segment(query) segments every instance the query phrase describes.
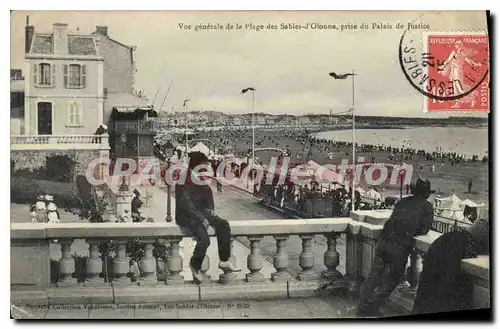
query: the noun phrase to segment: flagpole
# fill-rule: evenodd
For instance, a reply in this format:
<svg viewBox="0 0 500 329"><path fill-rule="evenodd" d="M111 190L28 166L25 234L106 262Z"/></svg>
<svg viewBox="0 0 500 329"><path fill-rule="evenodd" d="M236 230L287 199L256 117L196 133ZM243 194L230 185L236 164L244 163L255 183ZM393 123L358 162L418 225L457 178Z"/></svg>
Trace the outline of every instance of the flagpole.
<svg viewBox="0 0 500 329"><path fill-rule="evenodd" d="M253 90L252 93L252 162L253 160L252 165L256 164L255 163L255 124L254 120L255 110L255 90Z"/></svg>
<svg viewBox="0 0 500 329"><path fill-rule="evenodd" d="M352 190L351 203L352 211L356 210L355 209L355 182L356 176L355 169L355 102L354 85L355 73L353 68L352 75Z"/></svg>
<svg viewBox="0 0 500 329"><path fill-rule="evenodd" d="M185 154L187 158L188 150L188 117L186 101L184 102L185 120Z"/></svg>

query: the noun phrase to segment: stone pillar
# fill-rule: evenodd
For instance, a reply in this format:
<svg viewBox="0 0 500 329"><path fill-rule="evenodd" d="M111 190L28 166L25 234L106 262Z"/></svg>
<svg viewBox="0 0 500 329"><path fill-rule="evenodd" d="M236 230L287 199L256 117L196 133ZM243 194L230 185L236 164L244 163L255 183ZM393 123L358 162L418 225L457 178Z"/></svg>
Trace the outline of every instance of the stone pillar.
<svg viewBox="0 0 500 329"><path fill-rule="evenodd" d="M127 276L130 269L129 259L126 255L126 248L127 240L119 240L115 242L117 246L116 255L113 261L114 280L113 281L114 285L130 285L130 280Z"/></svg>
<svg viewBox="0 0 500 329"><path fill-rule="evenodd" d="M151 239L143 240L145 251L143 259L140 262L140 267L142 272L142 276L139 281L139 285L156 285L157 283L156 266L156 262L153 256L153 251L155 239L149 240Z"/></svg>
<svg viewBox="0 0 500 329"><path fill-rule="evenodd" d="M277 272L271 273L271 277L273 281L278 282L288 281L291 277L287 270L288 265L289 263L289 259L288 255L285 250L285 243L288 238L287 236L274 236L276 242L277 248L277 252L273 259L273 264Z"/></svg>
<svg viewBox="0 0 500 329"><path fill-rule="evenodd" d="M302 240L302 251L299 257L299 264L302 270L298 275L298 280L314 280L318 279L318 275L315 272L313 268L314 264L314 256L312 252L312 240L314 237L314 235L299 235Z"/></svg>
<svg viewBox="0 0 500 329"><path fill-rule="evenodd" d="M409 284L408 292L412 297L416 297L417 289L418 291L419 278L421 270L421 262L422 260L420 254L415 250L413 250L410 256L410 265L407 269L407 280Z"/></svg>
<svg viewBox="0 0 500 329"><path fill-rule="evenodd" d="M262 237L253 236L248 238L251 244L250 253L247 258L247 266L251 273L246 274L246 282L260 282L264 280L264 276L260 271L263 266L263 259L260 253L259 243Z"/></svg>
<svg viewBox="0 0 500 329"><path fill-rule="evenodd" d="M348 231L346 235L346 275L349 282L348 287L348 294L352 297L356 297L359 295L363 281L362 272L362 257L363 239L362 235L358 232L354 233Z"/></svg>
<svg viewBox="0 0 500 329"><path fill-rule="evenodd" d="M340 256L336 248L337 238L341 235L337 233L326 233L328 247L324 254L324 263L327 268L328 269L322 272L322 278L329 281L338 281L342 280L343 276L337 269L340 263Z"/></svg>
<svg viewBox="0 0 500 329"><path fill-rule="evenodd" d="M223 275L222 273L219 277L219 282L223 284L230 284L235 282L237 278L237 275L231 271L229 271L225 269ZM235 239L235 237L231 237L231 256L229 260L235 267L236 265L236 260L232 252L233 250L232 246Z"/></svg>
<svg viewBox="0 0 500 329"><path fill-rule="evenodd" d="M119 218L124 214L125 210L128 210L130 215L131 213L131 204L133 197L133 193L129 191L127 186L127 190L119 190L116 195L116 207L117 217Z"/></svg>
<svg viewBox="0 0 500 329"><path fill-rule="evenodd" d="M85 281L85 286L98 286L104 284L103 279L100 278L103 268L103 262L99 256L99 246L100 242L99 240L87 239L86 241L89 245L89 256L87 259L87 277Z"/></svg>
<svg viewBox="0 0 500 329"><path fill-rule="evenodd" d="M59 243L61 247L62 257L60 261L60 271L61 277L59 281L57 282L57 286L60 287L73 286L77 284L77 279L72 277L72 276L75 271L75 261L71 254L71 249L72 239L60 239Z"/></svg>
<svg viewBox="0 0 500 329"><path fill-rule="evenodd" d="M170 244L169 255L167 262L167 267L169 274L166 279L166 284L173 285L180 284L184 284L184 277L180 274L183 269L183 261L180 255L180 246L181 238L176 238L174 239L169 239Z"/></svg>

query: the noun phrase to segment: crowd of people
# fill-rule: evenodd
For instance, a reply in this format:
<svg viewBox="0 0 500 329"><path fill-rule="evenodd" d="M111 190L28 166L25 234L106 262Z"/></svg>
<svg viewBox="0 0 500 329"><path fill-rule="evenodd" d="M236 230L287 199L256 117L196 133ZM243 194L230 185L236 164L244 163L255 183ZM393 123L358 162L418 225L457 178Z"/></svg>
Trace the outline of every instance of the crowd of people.
<svg viewBox="0 0 500 329"><path fill-rule="evenodd" d="M60 222L60 215L57 207L54 201L53 196L49 195L41 195L36 199L38 199L36 203L30 207L30 221L33 223L46 223L55 224Z"/></svg>
<svg viewBox="0 0 500 329"><path fill-rule="evenodd" d="M349 211L352 210L352 187L347 188L340 184L333 184L326 188L314 181L312 183L303 185L297 185L290 181L286 183L270 185L260 184L260 190L256 192L257 196L261 197L263 203L270 204L296 213L306 217L315 217L319 215L330 217L349 216ZM354 190L354 210L365 210L388 209L392 207L395 201L390 198L383 200L381 198L373 199L363 197L359 191Z"/></svg>

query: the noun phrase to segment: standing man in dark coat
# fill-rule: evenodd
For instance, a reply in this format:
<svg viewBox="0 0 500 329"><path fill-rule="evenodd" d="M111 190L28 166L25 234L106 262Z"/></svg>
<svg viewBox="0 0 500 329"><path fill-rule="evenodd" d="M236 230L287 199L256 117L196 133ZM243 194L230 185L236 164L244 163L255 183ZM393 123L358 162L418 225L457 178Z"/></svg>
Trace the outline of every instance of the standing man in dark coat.
<svg viewBox="0 0 500 329"><path fill-rule="evenodd" d="M370 273L367 278L361 293L357 312L357 316L372 317L381 316L379 309L387 300L392 292L403 279L408 258L414 246L414 237L428 233L432 225L433 219L433 205L427 201L431 193L429 180L424 181L419 178L416 183L413 195L405 198L397 202L389 219L384 226L381 237L375 248L375 255Z"/></svg>
<svg viewBox="0 0 500 329"><path fill-rule="evenodd" d="M206 182L202 184L206 179L210 179L203 169L196 170L197 166L209 164L207 156L200 152L192 152L188 154L189 160L188 171L186 181L183 185L179 185L175 187L176 201L175 220L179 226L188 228L194 236L197 242L193 255L190 261L190 266L195 282L200 282L204 279L201 270L201 266L210 243L210 238L208 232L209 227L212 226L216 232L219 256L220 260L218 268L228 271L236 272L241 270L235 268L229 261L231 249L231 241L230 243L231 232L229 223L215 214L214 207L213 194L210 187ZM195 180L199 180L198 184Z"/></svg>

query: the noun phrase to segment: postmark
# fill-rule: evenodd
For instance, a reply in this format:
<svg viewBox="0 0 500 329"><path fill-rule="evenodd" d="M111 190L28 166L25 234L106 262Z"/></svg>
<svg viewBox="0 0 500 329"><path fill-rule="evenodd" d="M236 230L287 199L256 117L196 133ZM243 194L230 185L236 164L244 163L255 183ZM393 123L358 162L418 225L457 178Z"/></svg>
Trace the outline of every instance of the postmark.
<svg viewBox="0 0 500 329"><path fill-rule="evenodd" d="M402 35L399 46L399 60L401 68L406 78L411 85L422 94L423 102L423 112L489 112L490 106L489 71L489 40L486 31L418 31L407 30Z"/></svg>

